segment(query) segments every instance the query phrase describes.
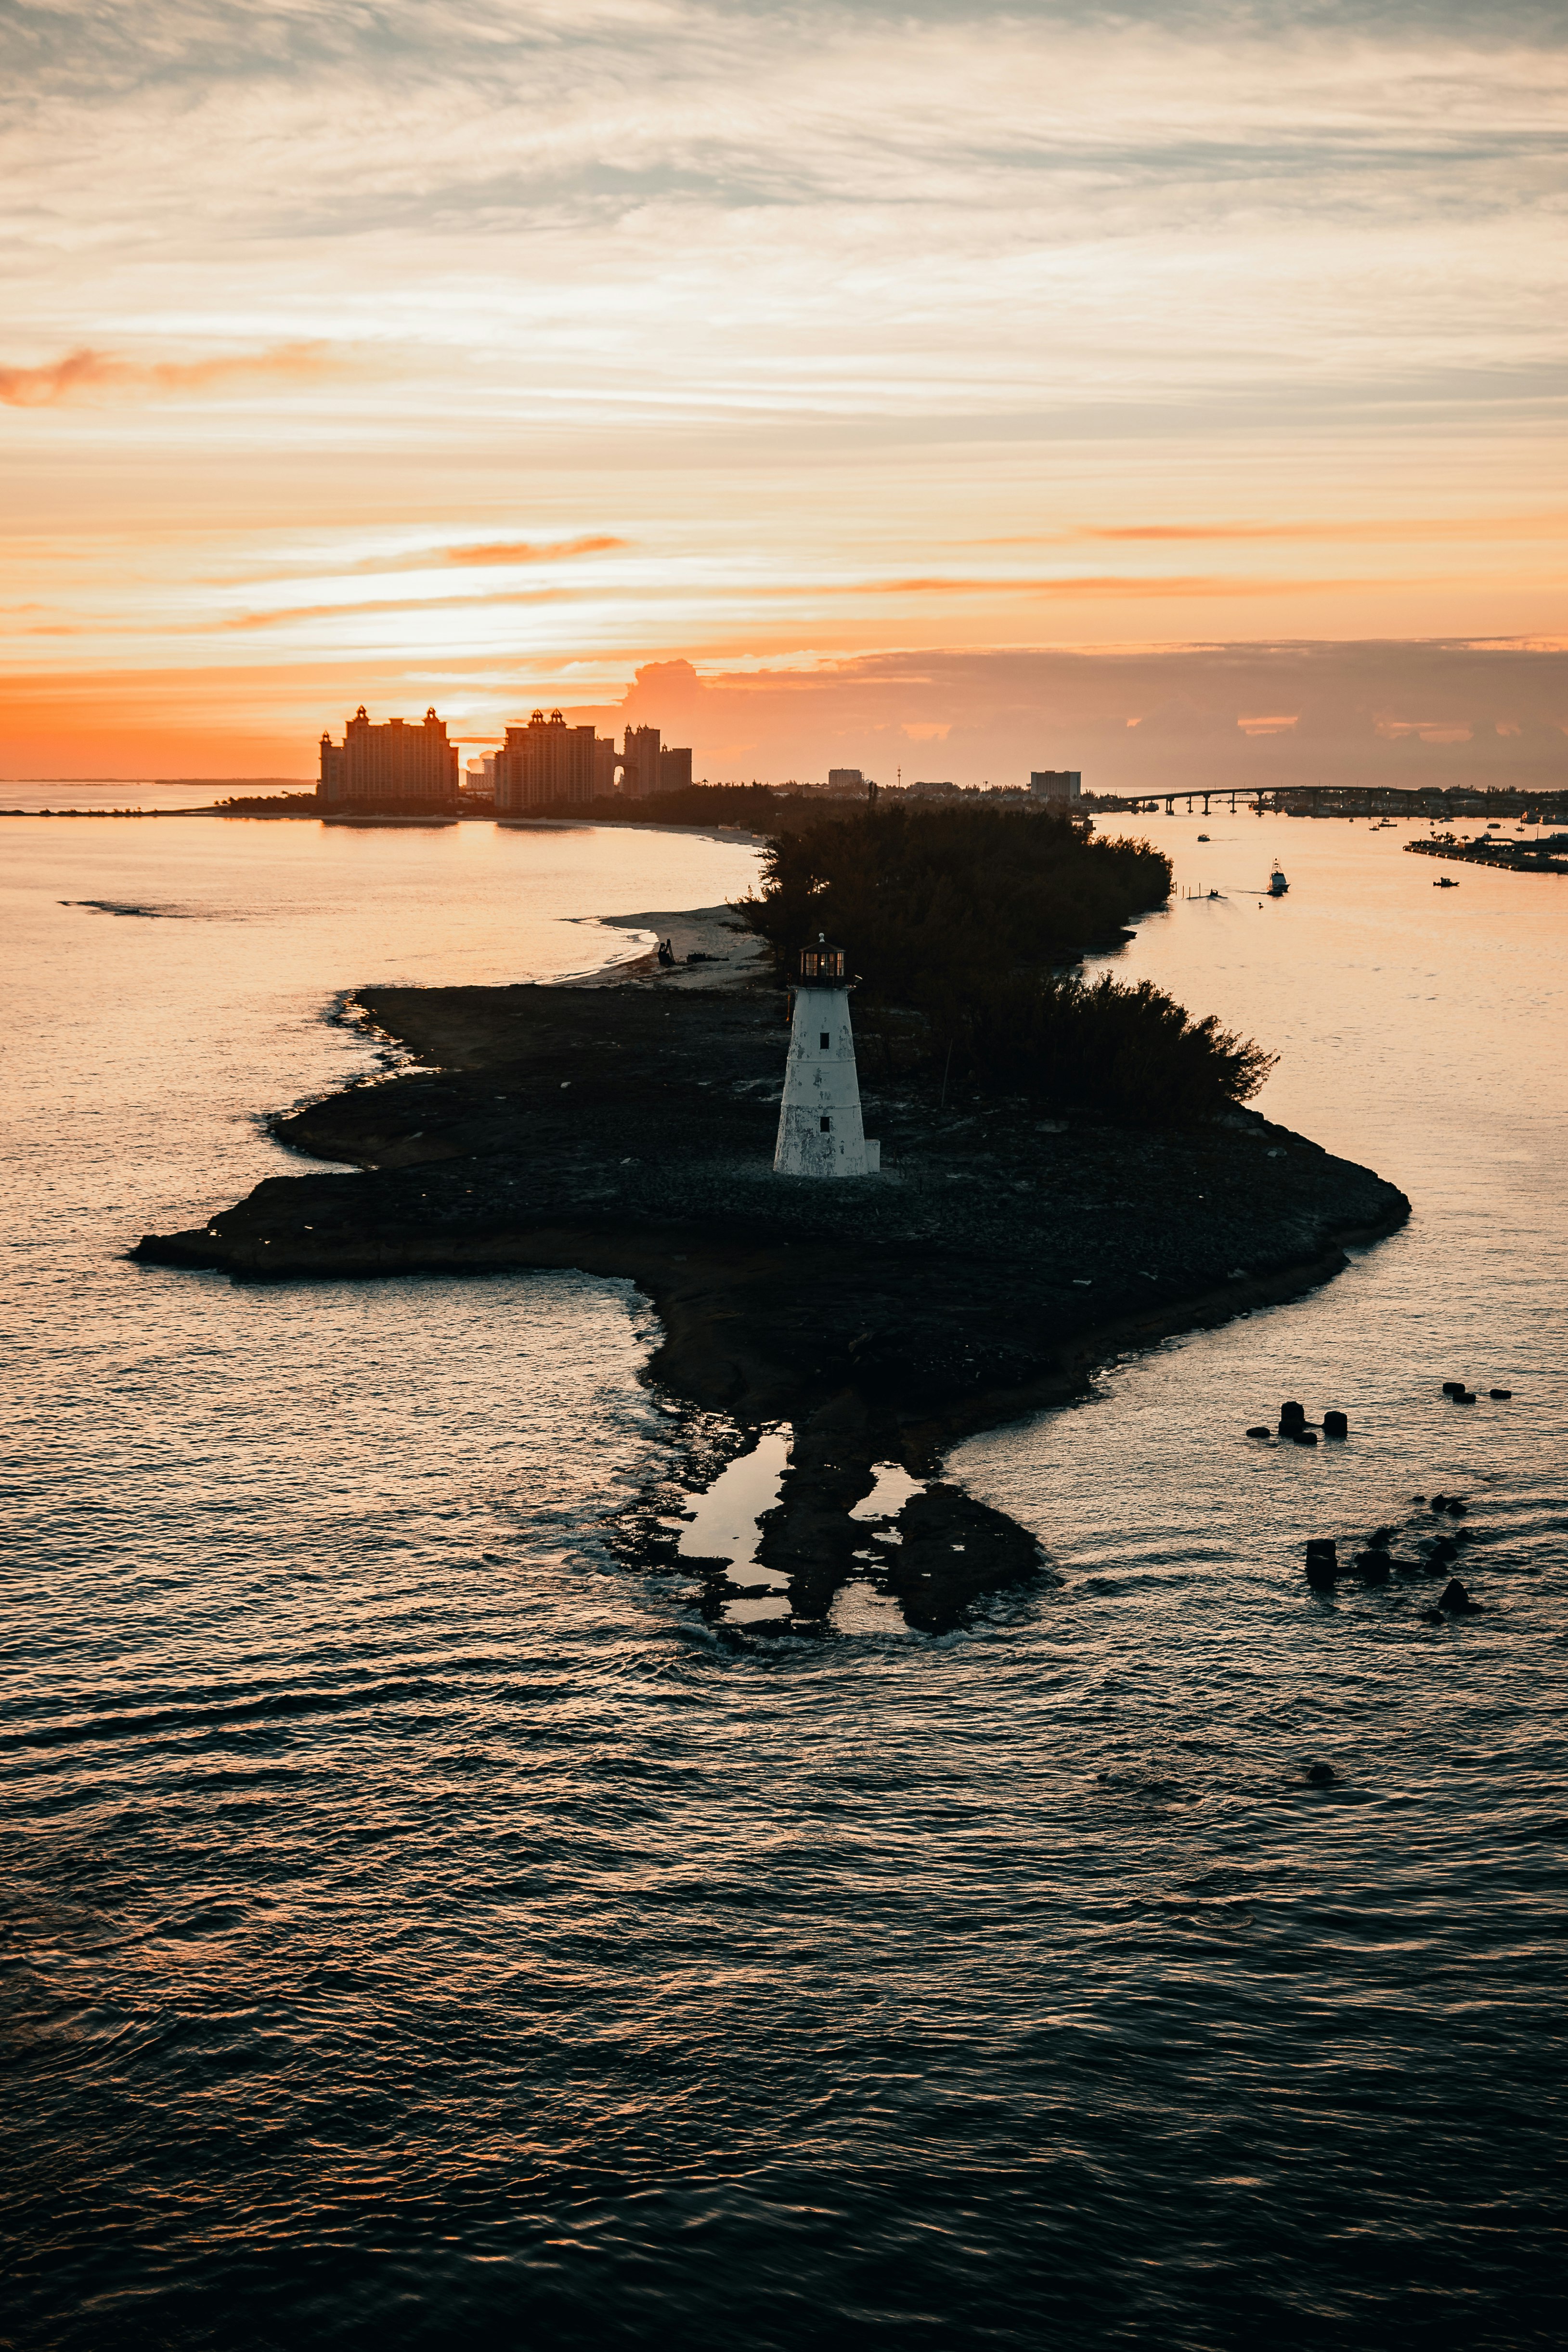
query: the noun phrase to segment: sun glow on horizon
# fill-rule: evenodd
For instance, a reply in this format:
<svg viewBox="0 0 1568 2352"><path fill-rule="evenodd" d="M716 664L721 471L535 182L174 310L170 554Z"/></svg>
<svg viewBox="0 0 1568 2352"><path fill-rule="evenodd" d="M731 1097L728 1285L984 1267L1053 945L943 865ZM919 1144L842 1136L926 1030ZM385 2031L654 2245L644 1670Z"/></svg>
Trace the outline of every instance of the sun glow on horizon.
<svg viewBox="0 0 1568 2352"><path fill-rule="evenodd" d="M7 148L31 204L9 242L0 418L8 450L1 772L51 772L122 745L120 769L307 772L314 737L361 699L413 708L444 680L455 732L477 740L544 693L599 709L650 696L634 674L695 664L713 752L798 767L806 754L781 680L809 645L826 759L886 663L940 656L951 705L912 704L877 726L947 730L960 764L1000 760L1057 723L1066 658L1147 656L1173 679L1188 646L1246 648L1228 698L1218 656L1188 662L1188 688L1225 737L1281 758L1307 732L1244 716L1297 705L1258 679L1270 646L1340 647L1336 708L1356 702L1361 755L1385 758L1425 647L1511 643L1511 701L1451 718L1521 759L1558 757L1552 646L1562 632L1563 331L1557 252L1568 53L1534 16L1472 24L1446 7L1121 16L715 7L444 10L398 0L370 28L309 1L275 20L223 4L196 21L141 0L107 25L71 1L26 25Z"/></svg>

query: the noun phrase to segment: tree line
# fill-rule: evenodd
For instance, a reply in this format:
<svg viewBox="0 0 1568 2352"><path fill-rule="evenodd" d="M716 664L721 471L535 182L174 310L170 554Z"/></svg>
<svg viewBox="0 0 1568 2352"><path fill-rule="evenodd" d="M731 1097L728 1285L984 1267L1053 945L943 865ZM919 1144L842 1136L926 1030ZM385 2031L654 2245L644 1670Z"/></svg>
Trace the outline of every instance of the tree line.
<svg viewBox="0 0 1568 2352"><path fill-rule="evenodd" d="M1146 842L1096 837L1084 820L1040 811L893 806L822 814L768 838L759 889L737 909L769 945L781 981L793 975L800 949L821 932L847 950L864 1014L892 1067L902 1058L942 1069L944 1083L1090 1108L1129 1121L1168 1125L1206 1118L1256 1094L1277 1059L1251 1042L1224 1031L1214 1014L1197 1019L1151 981L1087 980L1076 968L1087 953L1117 946L1130 919L1166 904L1172 886L1171 861Z"/></svg>

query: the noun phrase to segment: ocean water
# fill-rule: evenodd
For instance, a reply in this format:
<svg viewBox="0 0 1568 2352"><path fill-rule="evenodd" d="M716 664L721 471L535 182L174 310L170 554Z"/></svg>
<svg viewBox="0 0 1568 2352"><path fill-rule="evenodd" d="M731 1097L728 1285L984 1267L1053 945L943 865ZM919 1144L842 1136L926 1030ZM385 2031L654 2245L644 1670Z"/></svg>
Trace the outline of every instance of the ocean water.
<svg viewBox="0 0 1568 2352"><path fill-rule="evenodd" d="M26 2347L737 2346L1521 2347L1562 2337L1565 1235L1566 886L1464 866L1451 893L1387 831L1250 819L1143 821L1190 883L1228 893L1149 920L1120 961L1281 1052L1262 1108L1402 1183L1416 1214L1313 1297L1111 1367L1083 1404L970 1440L953 1467L1040 1532L1054 1573L940 1641L910 1633L881 1595L850 1593L821 1643L715 1636L669 1587L612 1562L603 1517L671 1456L667 1405L638 1380L653 1327L632 1288L567 1275L246 1289L122 1260L142 1229L191 1222L287 1166L257 1116L373 1065L370 1045L329 1016L356 982L537 978L589 967L629 944L572 919L733 896L756 867L742 845L644 833L358 835L169 818L141 825L7 822L4 1815L4 2343ZM1300 1544L1404 1517L1437 1486L1469 1496L1470 1621L1424 1624L1433 1585L1307 1591ZM1241 1433L1289 1395L1351 1415L1345 1447L1262 1449ZM712 1506L744 1554L746 1504L777 1466L767 1454ZM1257 903L1273 854L1291 894Z"/></svg>

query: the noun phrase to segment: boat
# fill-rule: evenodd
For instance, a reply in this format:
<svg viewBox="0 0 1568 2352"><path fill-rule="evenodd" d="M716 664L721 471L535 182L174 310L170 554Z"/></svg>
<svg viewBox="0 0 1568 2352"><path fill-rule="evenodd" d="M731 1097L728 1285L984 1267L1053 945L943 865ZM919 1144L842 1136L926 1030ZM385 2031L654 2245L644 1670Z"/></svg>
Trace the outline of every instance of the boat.
<svg viewBox="0 0 1568 2352"><path fill-rule="evenodd" d="M1457 879L1441 876L1434 880L1433 887L1443 889L1449 889L1460 887Z"/></svg>
<svg viewBox="0 0 1568 2352"><path fill-rule="evenodd" d="M1277 863L1272 867L1268 888L1270 896L1276 898L1282 897L1288 891L1289 886L1286 877Z"/></svg>
<svg viewBox="0 0 1568 2352"><path fill-rule="evenodd" d="M1206 833L1200 833L1197 837L1197 841L1205 843L1210 841L1210 836Z"/></svg>

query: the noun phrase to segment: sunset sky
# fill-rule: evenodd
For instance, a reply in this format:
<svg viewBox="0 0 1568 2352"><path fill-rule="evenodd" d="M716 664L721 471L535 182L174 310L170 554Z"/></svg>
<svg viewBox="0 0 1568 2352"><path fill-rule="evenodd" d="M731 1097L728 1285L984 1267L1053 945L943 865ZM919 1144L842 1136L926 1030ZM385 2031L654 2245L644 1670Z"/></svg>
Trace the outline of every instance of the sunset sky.
<svg viewBox="0 0 1568 2352"><path fill-rule="evenodd" d="M362 699L376 718L436 706L470 751L539 702L694 742L699 775L816 776L845 761L881 773L1018 782L1030 765L1082 765L1091 783L1281 773L1568 782L1564 247L1568 16L1560 8L1343 5L984 9L461 0L3 4L5 622L0 777L314 774L314 740Z"/></svg>

